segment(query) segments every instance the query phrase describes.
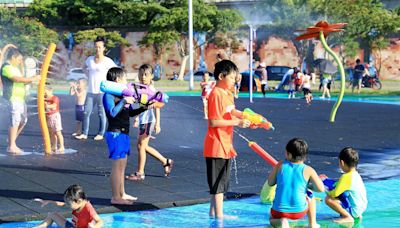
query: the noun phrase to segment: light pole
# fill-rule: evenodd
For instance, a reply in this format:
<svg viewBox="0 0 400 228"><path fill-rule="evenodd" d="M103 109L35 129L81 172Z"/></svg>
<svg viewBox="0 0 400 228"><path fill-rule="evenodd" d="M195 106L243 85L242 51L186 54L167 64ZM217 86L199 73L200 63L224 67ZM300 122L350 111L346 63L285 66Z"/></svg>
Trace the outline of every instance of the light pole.
<svg viewBox="0 0 400 228"><path fill-rule="evenodd" d="M192 0L188 0L188 16L189 26L188 31L189 29L189 90L193 90L193 26L192 7Z"/></svg>
<svg viewBox="0 0 400 228"><path fill-rule="evenodd" d="M255 30L251 24L249 24L249 45L249 80L250 78L249 87L249 99L250 103L253 103L253 66L253 33Z"/></svg>

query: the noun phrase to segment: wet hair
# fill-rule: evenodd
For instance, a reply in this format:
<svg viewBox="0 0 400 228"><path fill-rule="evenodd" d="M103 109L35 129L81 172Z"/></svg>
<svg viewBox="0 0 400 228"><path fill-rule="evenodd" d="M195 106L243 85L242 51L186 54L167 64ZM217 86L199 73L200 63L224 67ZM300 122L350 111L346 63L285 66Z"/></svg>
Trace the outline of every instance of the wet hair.
<svg viewBox="0 0 400 228"><path fill-rule="evenodd" d="M224 78L225 77L229 74L233 72L234 72L238 73L239 71L237 67L232 61L228 60L221 60L215 64L215 68L214 73L215 80L219 80L219 75L222 74Z"/></svg>
<svg viewBox="0 0 400 228"><path fill-rule="evenodd" d="M294 162L303 161L305 160L308 153L308 147L307 143L303 140L298 138L293 138L287 143L286 148L287 153L289 153L290 154L292 158L291 161Z"/></svg>
<svg viewBox="0 0 400 228"><path fill-rule="evenodd" d="M15 58L21 56L22 56L22 54L18 49L14 48L10 48L7 52L6 59L9 60L13 58L13 57Z"/></svg>
<svg viewBox="0 0 400 228"><path fill-rule="evenodd" d="M153 67L149 64L144 64L139 67L139 72L138 77L140 78L144 75L147 70L150 71L151 74L153 74ZM174 74L176 73L174 70Z"/></svg>
<svg viewBox="0 0 400 228"><path fill-rule="evenodd" d="M87 200L87 197L83 189L80 185L75 184L70 186L65 190L64 195L64 202L68 203L69 202L79 202L79 200Z"/></svg>
<svg viewBox="0 0 400 228"><path fill-rule="evenodd" d="M357 59L356 62L358 64L361 62L360 59Z"/></svg>
<svg viewBox="0 0 400 228"><path fill-rule="evenodd" d="M109 69L107 73L107 80L110 81L115 81L113 82L117 81L118 78L122 78L125 77L125 73L123 69L119 67L113 67Z"/></svg>
<svg viewBox="0 0 400 228"><path fill-rule="evenodd" d="M357 167L359 161L359 157L358 153L354 148L350 147L346 147L342 149L339 154L339 159L343 161L349 168Z"/></svg>
<svg viewBox="0 0 400 228"><path fill-rule="evenodd" d="M101 36L97 36L95 40L94 39L94 43L101 42L103 42L105 45L106 41L105 37Z"/></svg>

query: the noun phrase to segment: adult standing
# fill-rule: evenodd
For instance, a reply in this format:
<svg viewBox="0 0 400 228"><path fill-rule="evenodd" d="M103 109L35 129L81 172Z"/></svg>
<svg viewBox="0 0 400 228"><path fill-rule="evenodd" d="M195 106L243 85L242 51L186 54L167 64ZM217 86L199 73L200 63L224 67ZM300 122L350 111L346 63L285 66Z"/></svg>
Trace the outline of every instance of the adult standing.
<svg viewBox="0 0 400 228"><path fill-rule="evenodd" d="M19 50L15 48L11 48L8 52L6 58L6 62L2 65L1 70L1 76L3 83L3 97L9 101L9 108L11 115L11 123L9 127L8 138L8 145L7 152L15 154L20 154L24 151L16 145L16 140L19 135L22 131L27 122L27 107L25 101L26 92L25 89L25 84L40 80L40 74L33 77L27 78L24 77L19 67L23 67L23 57Z"/></svg>
<svg viewBox="0 0 400 228"><path fill-rule="evenodd" d="M356 62L356 66L354 67L354 71L352 87L352 93L354 93L354 88L358 87L357 88L357 93L359 94L360 92L362 80L365 70L365 68L363 64L362 65L360 59L357 59Z"/></svg>
<svg viewBox="0 0 400 228"><path fill-rule="evenodd" d="M104 94L100 90L100 82L106 80L106 76L109 69L116 66L113 60L104 55L105 47L105 39L102 37L97 37L94 43L96 55L94 56L89 56L86 61L84 69L88 78L88 82L87 95L85 100L83 126L81 135L75 136L76 139L87 139L89 131L90 120L90 116L93 110L94 106L97 106L99 119L100 120L98 133L94 138L94 140L103 140L103 136L105 132L106 128L106 117L104 108L102 100Z"/></svg>

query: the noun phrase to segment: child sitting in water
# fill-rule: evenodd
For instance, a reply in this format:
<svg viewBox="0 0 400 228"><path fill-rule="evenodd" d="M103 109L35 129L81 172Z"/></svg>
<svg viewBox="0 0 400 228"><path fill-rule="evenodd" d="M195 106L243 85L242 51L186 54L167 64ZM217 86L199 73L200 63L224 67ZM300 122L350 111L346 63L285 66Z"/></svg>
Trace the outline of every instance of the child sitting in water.
<svg viewBox="0 0 400 228"><path fill-rule="evenodd" d="M310 227L319 227L316 221L316 207L315 198L309 198L307 195L307 187L311 187L313 190L321 192L324 191L324 185L313 168L304 164L304 161L308 152L308 146L305 141L297 138L290 140L286 146L285 160L278 163L271 172L268 179L268 184L271 186L277 185L275 198L271 209L270 220L270 224L275 227L283 227L288 228L289 224L288 219L296 220L302 218L307 214ZM310 179L312 184L308 185Z"/></svg>
<svg viewBox="0 0 400 228"><path fill-rule="evenodd" d="M344 173L336 184L333 190L329 192L325 199L326 204L332 209L341 215L341 219L334 220L334 222L341 223L349 223L354 222L354 218L362 218L362 213L366 210L368 202L367 199L365 186L362 179L360 175L356 169L359 159L358 154L356 150L350 147L345 147L347 148L342 149L339 155L339 166ZM338 198L344 191L348 191L348 201L350 205L346 210L343 206Z"/></svg>
<svg viewBox="0 0 400 228"><path fill-rule="evenodd" d="M37 198L33 200L41 203L42 207L50 203L52 203L58 206L63 206L68 205L72 210L72 222L66 220L63 216L56 212L50 213L46 219L42 223L35 227L46 227L50 226L54 221L58 226L67 228L80 227L101 227L103 224L103 222L91 204L87 199L86 195L81 186L77 185L71 185L64 193L64 202L55 201L49 200L45 200Z"/></svg>

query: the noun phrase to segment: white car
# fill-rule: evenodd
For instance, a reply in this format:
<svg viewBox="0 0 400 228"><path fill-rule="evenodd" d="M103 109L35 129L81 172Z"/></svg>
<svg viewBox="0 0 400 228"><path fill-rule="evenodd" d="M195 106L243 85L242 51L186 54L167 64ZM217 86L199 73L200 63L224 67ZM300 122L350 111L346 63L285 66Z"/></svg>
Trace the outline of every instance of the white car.
<svg viewBox="0 0 400 228"><path fill-rule="evenodd" d="M71 69L70 69L67 75L66 80L72 80L76 81L80 79L82 79L82 78L87 80L87 77L84 72L82 68L73 68Z"/></svg>

